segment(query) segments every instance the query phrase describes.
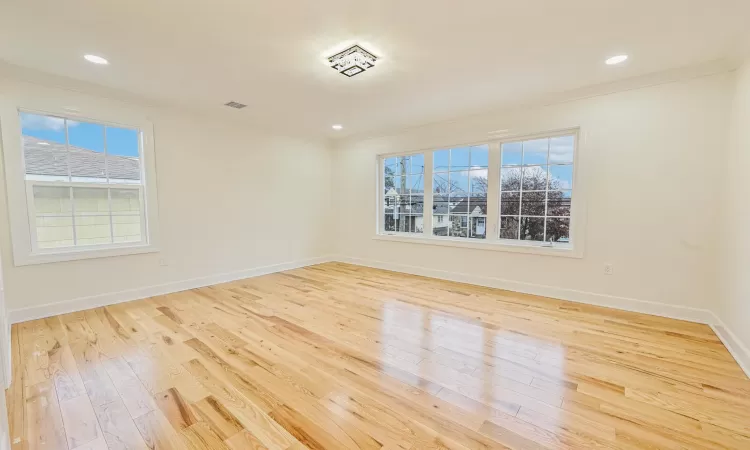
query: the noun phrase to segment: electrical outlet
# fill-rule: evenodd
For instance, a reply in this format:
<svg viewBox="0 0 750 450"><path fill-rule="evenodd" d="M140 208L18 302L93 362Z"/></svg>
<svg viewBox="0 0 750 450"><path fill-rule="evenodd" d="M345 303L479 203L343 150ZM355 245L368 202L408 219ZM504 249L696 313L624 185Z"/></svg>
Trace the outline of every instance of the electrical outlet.
<svg viewBox="0 0 750 450"><path fill-rule="evenodd" d="M604 266L604 274L607 275L613 275L614 271L614 269L613 264L607 263Z"/></svg>

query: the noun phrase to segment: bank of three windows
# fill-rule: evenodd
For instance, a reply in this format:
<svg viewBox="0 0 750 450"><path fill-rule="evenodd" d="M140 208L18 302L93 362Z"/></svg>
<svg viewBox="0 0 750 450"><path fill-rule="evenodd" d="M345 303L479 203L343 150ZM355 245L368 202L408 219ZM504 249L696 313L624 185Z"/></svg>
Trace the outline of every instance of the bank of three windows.
<svg viewBox="0 0 750 450"><path fill-rule="evenodd" d="M383 158L381 167L383 194L380 231L385 234L413 234L439 238L477 240L508 240L569 245L571 241L571 210L573 199L573 181L576 132L534 138L440 149L429 152ZM491 157L492 152L500 152L498 157Z"/></svg>

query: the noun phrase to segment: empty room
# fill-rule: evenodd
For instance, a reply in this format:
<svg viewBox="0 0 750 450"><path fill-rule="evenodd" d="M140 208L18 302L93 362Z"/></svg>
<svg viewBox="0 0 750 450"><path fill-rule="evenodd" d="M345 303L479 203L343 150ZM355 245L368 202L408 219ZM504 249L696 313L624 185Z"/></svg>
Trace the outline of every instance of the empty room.
<svg viewBox="0 0 750 450"><path fill-rule="evenodd" d="M258 0L1 0L0 5L0 386L0 450L487 449L750 449L750 3L745 0L525 0L426 1Z"/></svg>

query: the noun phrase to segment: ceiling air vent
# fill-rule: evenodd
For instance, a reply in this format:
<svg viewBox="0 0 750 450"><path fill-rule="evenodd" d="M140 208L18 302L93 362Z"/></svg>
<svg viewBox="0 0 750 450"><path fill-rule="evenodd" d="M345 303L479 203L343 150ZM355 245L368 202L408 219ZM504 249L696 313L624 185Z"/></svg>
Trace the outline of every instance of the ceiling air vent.
<svg viewBox="0 0 750 450"><path fill-rule="evenodd" d="M239 109L245 108L247 105L232 101L229 102L224 105L232 108Z"/></svg>

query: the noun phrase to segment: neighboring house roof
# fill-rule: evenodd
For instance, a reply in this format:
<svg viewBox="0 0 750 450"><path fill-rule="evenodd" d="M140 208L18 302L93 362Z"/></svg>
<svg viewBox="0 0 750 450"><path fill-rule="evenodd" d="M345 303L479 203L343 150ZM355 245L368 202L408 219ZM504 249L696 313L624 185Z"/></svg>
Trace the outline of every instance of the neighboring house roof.
<svg viewBox="0 0 750 450"><path fill-rule="evenodd" d="M433 212L439 214L466 214L468 213L473 216L481 216L487 214L487 210L486 197L479 200L466 197L457 202L451 209L449 213L446 208L445 212ZM415 202L410 205L409 203L403 204L402 202L399 212L403 214L419 214L423 213L423 208L424 204L421 202ZM386 214L395 212L393 204L386 204L384 210ZM445 198L445 203L447 206L447 198Z"/></svg>
<svg viewBox="0 0 750 450"><path fill-rule="evenodd" d="M23 136L24 156L26 174L54 176L68 176L68 158L66 145L43 140L29 136ZM79 177L105 178L105 167L104 154L99 152L70 145L70 167L72 176ZM107 155L107 171L110 178L136 180L140 179L140 165L139 158L115 155ZM50 145L41 144L46 143Z"/></svg>
<svg viewBox="0 0 750 450"><path fill-rule="evenodd" d="M473 200L469 197L465 197L460 201L451 209L451 213L464 214L468 212L472 215L487 215L487 204L486 197L481 200Z"/></svg>

